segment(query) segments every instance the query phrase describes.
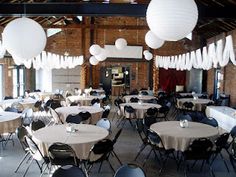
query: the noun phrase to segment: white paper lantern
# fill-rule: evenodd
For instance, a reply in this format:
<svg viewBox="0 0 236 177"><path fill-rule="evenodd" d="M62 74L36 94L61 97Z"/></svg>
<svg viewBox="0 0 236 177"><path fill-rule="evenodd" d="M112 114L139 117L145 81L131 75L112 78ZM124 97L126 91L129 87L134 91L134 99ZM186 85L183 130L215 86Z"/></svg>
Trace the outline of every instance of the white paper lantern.
<svg viewBox="0 0 236 177"><path fill-rule="evenodd" d="M3 35L3 42L5 47L10 54L18 57L24 59L30 59L37 56L38 55L42 52L45 47L46 43L46 35L43 29L38 23L31 19L24 17L22 17L14 20L7 24L8 25L4 28Z"/></svg>
<svg viewBox="0 0 236 177"><path fill-rule="evenodd" d="M93 45L89 48L89 51L92 56L93 55L99 55L101 51L101 47L99 45L95 44Z"/></svg>
<svg viewBox="0 0 236 177"><path fill-rule="evenodd" d="M144 50L143 53L143 55L145 55L150 52L148 50Z"/></svg>
<svg viewBox="0 0 236 177"><path fill-rule="evenodd" d="M99 55L95 55L95 57L98 61L102 61L106 60L108 54L107 50L106 50L102 48L101 47L101 51Z"/></svg>
<svg viewBox="0 0 236 177"><path fill-rule="evenodd" d="M188 35L191 32L195 26L197 22L198 18L198 11L197 6L194 0L152 0L149 4L147 9L146 16L147 22L150 29L155 35L164 40L169 41L176 41L181 39Z"/></svg>
<svg viewBox="0 0 236 177"><path fill-rule="evenodd" d="M90 64L92 65L96 65L100 62L94 57L96 56L91 56L89 60Z"/></svg>
<svg viewBox="0 0 236 177"><path fill-rule="evenodd" d="M145 41L148 46L153 49L155 49L159 48L164 44L164 40L161 39L156 36L152 31L148 31L145 36Z"/></svg>
<svg viewBox="0 0 236 177"><path fill-rule="evenodd" d="M115 45L118 50L120 50L124 49L127 45L127 41L123 38L119 38L115 41Z"/></svg>
<svg viewBox="0 0 236 177"><path fill-rule="evenodd" d="M153 54L149 52L148 53L147 52L145 56L144 54L146 60L148 60L148 61L152 59L153 58Z"/></svg>

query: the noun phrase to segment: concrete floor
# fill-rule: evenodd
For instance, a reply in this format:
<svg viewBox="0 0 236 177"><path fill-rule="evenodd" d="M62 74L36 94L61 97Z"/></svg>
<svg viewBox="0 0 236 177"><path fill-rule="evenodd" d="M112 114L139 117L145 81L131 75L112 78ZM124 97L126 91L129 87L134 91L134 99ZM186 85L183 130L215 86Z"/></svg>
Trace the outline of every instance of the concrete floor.
<svg viewBox="0 0 236 177"><path fill-rule="evenodd" d="M130 126L131 125L127 122L125 127L124 127L120 137L115 146L115 150L123 163L138 163L141 167L146 156L150 149L148 146L145 151L141 154L136 162L133 161L138 151L141 144L141 141L136 130ZM17 139L15 138L15 144L13 147L11 142L9 142L4 150L1 147L0 152L0 177L21 177L26 169L22 166L17 173L13 173L24 154L24 153ZM231 171L228 173L222 161L221 161L219 157L213 165L213 169L216 177L235 177L236 175L229 161L228 160L228 165ZM175 162L173 160L169 160L167 163L165 168L161 175L161 176L166 177L180 177L184 176L183 170L182 166L178 172ZM158 163L155 159L153 153L150 158L143 169L144 169L148 177L155 177L159 176L157 171L161 168ZM99 175L97 171L98 165L94 166L90 175L92 177L112 177L114 174L105 162ZM206 177L211 176L207 168L202 172L197 168L189 171L188 176L193 177ZM36 164L37 163L33 163L27 175L29 177L40 177L40 172ZM115 135L118 129L115 124L116 120L112 120L112 135ZM114 157L111 157L111 162L115 169L119 168L119 164ZM46 174L42 176L47 177L51 175ZM109 116L112 117L112 112ZM229 158L225 155L227 159Z"/></svg>

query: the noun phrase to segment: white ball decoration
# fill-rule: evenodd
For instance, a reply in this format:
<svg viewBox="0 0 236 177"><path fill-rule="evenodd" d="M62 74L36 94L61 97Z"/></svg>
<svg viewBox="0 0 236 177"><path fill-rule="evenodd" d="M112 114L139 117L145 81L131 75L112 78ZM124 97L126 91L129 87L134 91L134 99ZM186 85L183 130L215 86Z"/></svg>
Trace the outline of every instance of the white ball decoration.
<svg viewBox="0 0 236 177"><path fill-rule="evenodd" d="M106 59L108 55L108 54L107 50L106 50L102 48L101 47L101 51L99 55L95 55L95 57L98 61L102 61L106 60Z"/></svg>
<svg viewBox="0 0 236 177"><path fill-rule="evenodd" d="M37 56L38 55L42 52L46 45L46 35L43 28L38 23L31 19L24 17L22 17L14 20L7 24L7 25L4 29L2 36L3 36L3 42L5 47L10 54L18 57L24 59L30 59Z"/></svg>
<svg viewBox="0 0 236 177"><path fill-rule="evenodd" d="M90 54L93 55L99 55L101 51L101 47L99 45L95 44L93 44L89 49Z"/></svg>
<svg viewBox="0 0 236 177"><path fill-rule="evenodd" d="M147 9L146 16L147 22L150 29L155 35L164 40L169 41L176 41L181 39L188 35L194 28L196 25L198 18L198 11L197 6L194 0L152 0L149 4Z"/></svg>
<svg viewBox="0 0 236 177"><path fill-rule="evenodd" d="M127 41L123 38L119 38L115 41L115 45L118 50L120 50L124 49L127 45Z"/></svg>
<svg viewBox="0 0 236 177"><path fill-rule="evenodd" d="M164 40L161 39L156 36L152 31L148 31L145 36L145 41L148 46L153 49L155 49L159 48L164 44Z"/></svg>
<svg viewBox="0 0 236 177"><path fill-rule="evenodd" d="M91 56L89 60L90 64L92 65L96 65L100 62L94 57L96 56Z"/></svg>
<svg viewBox="0 0 236 177"><path fill-rule="evenodd" d="M144 55L146 60L148 60L148 61L152 59L153 58L153 54L149 52Z"/></svg>
<svg viewBox="0 0 236 177"><path fill-rule="evenodd" d="M149 53L149 50L144 50L143 53L143 55L147 55L145 54Z"/></svg>

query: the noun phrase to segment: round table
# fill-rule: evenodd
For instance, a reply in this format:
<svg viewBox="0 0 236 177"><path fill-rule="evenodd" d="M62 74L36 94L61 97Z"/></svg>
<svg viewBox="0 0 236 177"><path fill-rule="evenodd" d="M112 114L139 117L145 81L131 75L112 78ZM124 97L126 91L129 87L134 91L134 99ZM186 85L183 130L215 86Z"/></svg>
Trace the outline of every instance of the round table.
<svg viewBox="0 0 236 177"><path fill-rule="evenodd" d="M135 98L139 98L137 99L144 101L142 102L147 102L147 101L152 99L156 99L156 97L149 95L127 95L123 97L126 103L129 103L131 98L134 97Z"/></svg>
<svg viewBox="0 0 236 177"><path fill-rule="evenodd" d="M74 124L75 128L79 131L73 132L67 132L66 129L67 124L63 124L61 125L57 125L45 127L34 132L33 134L33 138L36 142L44 155L48 155L48 147L52 144L58 142L65 143L71 146L75 152L77 157L80 159L87 159L89 154L89 151L94 144L100 140L101 140L107 137L109 133L106 129L94 125L82 124Z"/></svg>
<svg viewBox="0 0 236 177"><path fill-rule="evenodd" d="M121 114L127 116L125 117L129 117L129 114L125 115L124 108L127 105L132 106L136 111L136 117L139 118L143 119L147 110L148 109L154 107L158 109L162 106L158 104L148 103L122 103L120 104Z"/></svg>
<svg viewBox="0 0 236 177"><path fill-rule="evenodd" d="M97 98L101 100L101 99L105 98L105 95L93 96L79 96L79 95L77 96L73 95L75 96L70 96L66 98L67 103L76 102L80 102L81 105L86 106L90 105L91 104L91 100L96 99L97 99Z"/></svg>
<svg viewBox="0 0 236 177"><path fill-rule="evenodd" d="M8 112L2 111L4 112L0 112L0 134L7 133L15 132L16 128L18 128L21 124L22 120L21 118L21 114L16 113L12 112Z"/></svg>
<svg viewBox="0 0 236 177"><path fill-rule="evenodd" d="M193 110L201 111L204 104L205 105L209 103L209 102L213 102L212 100L208 99L202 99L196 98L198 99L190 98L180 98L182 99L177 99L177 104L179 108L182 108L183 107L183 103L186 102L192 102L194 105Z"/></svg>
<svg viewBox="0 0 236 177"><path fill-rule="evenodd" d="M101 118L103 111L103 109L98 107L88 106L69 106L67 107L60 107L55 110L59 115L61 120L64 122L66 121L66 119L69 114L79 114L77 113L88 111L91 115L90 124L96 124L99 119Z"/></svg>
<svg viewBox="0 0 236 177"><path fill-rule="evenodd" d="M161 138L166 149L170 149L172 148L176 150L183 151L187 150L191 142L196 139L201 138L209 138L214 141L217 137L219 133L217 128L205 124L193 122L188 122L189 126L190 127L184 128L180 127L180 122L178 121L167 121L165 122L161 122L155 123L151 125L150 129L156 132Z"/></svg>
<svg viewBox="0 0 236 177"><path fill-rule="evenodd" d="M23 106L24 110L26 108L32 108L37 101L36 99L28 98L24 99L14 99L4 100L0 102L0 106L4 109L8 108L6 107L12 107L10 106L14 103L19 103Z"/></svg>

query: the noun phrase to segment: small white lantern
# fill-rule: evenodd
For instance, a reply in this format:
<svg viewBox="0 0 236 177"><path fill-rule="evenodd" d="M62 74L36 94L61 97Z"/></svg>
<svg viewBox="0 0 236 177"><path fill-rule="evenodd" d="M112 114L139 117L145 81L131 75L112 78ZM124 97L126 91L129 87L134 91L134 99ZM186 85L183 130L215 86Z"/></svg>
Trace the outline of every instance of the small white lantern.
<svg viewBox="0 0 236 177"><path fill-rule="evenodd" d="M3 43L8 52L12 55L16 56L21 59L27 59L27 60L37 56L38 55L42 52L46 45L46 35L43 28L36 22L34 20L24 17L13 20L5 26L2 36L3 38Z"/></svg>
<svg viewBox="0 0 236 177"><path fill-rule="evenodd" d="M145 56L144 54L146 60L148 60L148 61L152 59L153 58L153 54L149 52L148 53L147 52Z"/></svg>
<svg viewBox="0 0 236 177"><path fill-rule="evenodd" d="M107 50L106 50L102 48L101 47L101 51L99 55L95 55L95 57L98 61L102 61L106 60L108 54Z"/></svg>
<svg viewBox="0 0 236 177"><path fill-rule="evenodd" d="M96 65L100 62L94 57L96 56L91 56L89 60L90 64L92 65Z"/></svg>
<svg viewBox="0 0 236 177"><path fill-rule="evenodd" d="M152 31L148 31L145 36L145 41L148 46L153 49L155 49L159 48L164 44L164 40L161 39L156 36Z"/></svg>
<svg viewBox="0 0 236 177"><path fill-rule="evenodd" d="M99 45L95 44L93 45L89 48L89 51L92 56L93 55L99 55L101 51L101 47Z"/></svg>
<svg viewBox="0 0 236 177"><path fill-rule="evenodd" d="M149 4L147 9L146 16L147 22L150 29L155 35L164 40L169 41L176 41L181 39L188 35L194 28L196 25L198 18L198 11L197 6L194 0L152 0Z"/></svg>
<svg viewBox="0 0 236 177"><path fill-rule="evenodd" d="M118 50L120 50L124 49L127 45L127 41L123 38L119 38L115 41L115 45Z"/></svg>
<svg viewBox="0 0 236 177"><path fill-rule="evenodd" d="M143 53L143 55L145 55L150 52L148 50L144 50Z"/></svg>

